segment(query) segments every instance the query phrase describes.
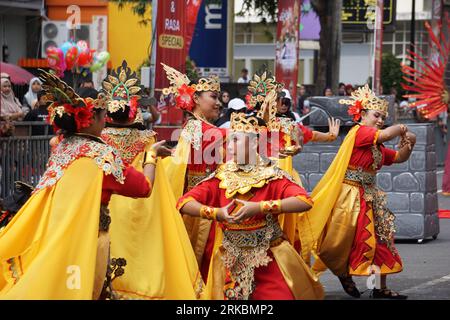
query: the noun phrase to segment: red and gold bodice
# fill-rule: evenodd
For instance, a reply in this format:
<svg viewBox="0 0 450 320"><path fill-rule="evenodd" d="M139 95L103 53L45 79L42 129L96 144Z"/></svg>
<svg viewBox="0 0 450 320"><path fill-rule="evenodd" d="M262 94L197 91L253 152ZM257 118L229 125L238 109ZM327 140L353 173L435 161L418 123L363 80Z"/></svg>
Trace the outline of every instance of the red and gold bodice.
<svg viewBox="0 0 450 320"><path fill-rule="evenodd" d="M124 128L108 127L103 130L102 135L102 139L117 150L123 161L126 166L129 166L139 154L145 151L147 147L151 146L155 141L155 133L150 130L140 130L133 128Z"/></svg>
<svg viewBox="0 0 450 320"><path fill-rule="evenodd" d="M211 124L203 120L191 118L185 124L181 134L184 140L190 143L190 151L189 162L187 165L187 176L188 180L187 185L188 189L192 188L195 185L216 170L217 166L223 162L223 157L224 155L223 148L225 141L226 129L218 128Z"/></svg>

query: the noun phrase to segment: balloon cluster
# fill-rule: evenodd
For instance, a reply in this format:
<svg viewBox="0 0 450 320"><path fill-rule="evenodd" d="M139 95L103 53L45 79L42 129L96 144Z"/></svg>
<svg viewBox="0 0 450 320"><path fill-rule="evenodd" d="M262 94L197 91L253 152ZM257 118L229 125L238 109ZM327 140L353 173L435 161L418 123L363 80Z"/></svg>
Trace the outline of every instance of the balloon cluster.
<svg viewBox="0 0 450 320"><path fill-rule="evenodd" d="M96 53L94 49L90 49L86 41L81 40L76 43L69 41L64 43L59 47L52 46L46 49L47 57L47 61L49 66L58 76L63 77L65 69L74 71L80 68L89 68L90 72L95 72L101 69L106 64L110 57L110 54L106 51Z"/></svg>

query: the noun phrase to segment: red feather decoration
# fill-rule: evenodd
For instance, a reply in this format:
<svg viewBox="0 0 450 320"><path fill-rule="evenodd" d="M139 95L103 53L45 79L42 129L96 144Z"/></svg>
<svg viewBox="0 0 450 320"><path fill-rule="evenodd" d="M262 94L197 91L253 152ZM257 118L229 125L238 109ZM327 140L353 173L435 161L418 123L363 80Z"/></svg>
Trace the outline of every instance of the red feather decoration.
<svg viewBox="0 0 450 320"><path fill-rule="evenodd" d="M430 46L437 54L435 61L427 61L424 54L418 50L416 52L408 51L407 59L415 63L415 69L406 65L402 65L403 78L407 83L402 83L402 87L411 93L403 96L406 98L414 98L415 102L411 103L409 107L419 107L418 110L424 117L430 119L447 110L449 102L449 90L445 84L445 71L449 61L450 49L450 38L445 40L444 31L445 27L450 35L450 21L447 13L444 20L444 24L439 23L439 31L440 35L436 35L433 31L429 23L425 21L425 27L428 32L430 40Z"/></svg>

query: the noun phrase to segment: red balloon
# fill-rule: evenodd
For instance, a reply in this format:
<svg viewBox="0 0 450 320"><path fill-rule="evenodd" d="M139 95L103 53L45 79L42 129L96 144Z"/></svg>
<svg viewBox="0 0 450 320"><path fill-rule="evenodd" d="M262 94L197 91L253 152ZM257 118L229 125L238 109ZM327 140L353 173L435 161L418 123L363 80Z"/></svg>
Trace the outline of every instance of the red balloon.
<svg viewBox="0 0 450 320"><path fill-rule="evenodd" d="M74 46L67 50L65 60L67 69L71 69L76 65L78 58L78 48L75 46Z"/></svg>
<svg viewBox="0 0 450 320"><path fill-rule="evenodd" d="M93 58L93 52L94 54L95 50L88 49L88 50L81 52L78 57L78 65L82 67L88 67L92 64Z"/></svg>

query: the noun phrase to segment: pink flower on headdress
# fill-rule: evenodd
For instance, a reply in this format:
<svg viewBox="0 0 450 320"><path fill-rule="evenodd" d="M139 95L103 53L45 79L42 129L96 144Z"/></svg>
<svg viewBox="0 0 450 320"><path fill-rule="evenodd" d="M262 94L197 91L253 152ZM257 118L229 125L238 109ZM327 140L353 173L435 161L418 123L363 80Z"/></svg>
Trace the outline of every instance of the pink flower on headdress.
<svg viewBox="0 0 450 320"><path fill-rule="evenodd" d="M353 121L358 121L361 117L361 112L363 108L362 103L360 100L357 100L353 106L348 109L348 114L353 116Z"/></svg>
<svg viewBox="0 0 450 320"><path fill-rule="evenodd" d="M195 89L185 84L178 88L178 95L176 98L176 103L178 107L184 110L188 111L192 111L194 107L195 103L194 105L193 94L195 93Z"/></svg>

